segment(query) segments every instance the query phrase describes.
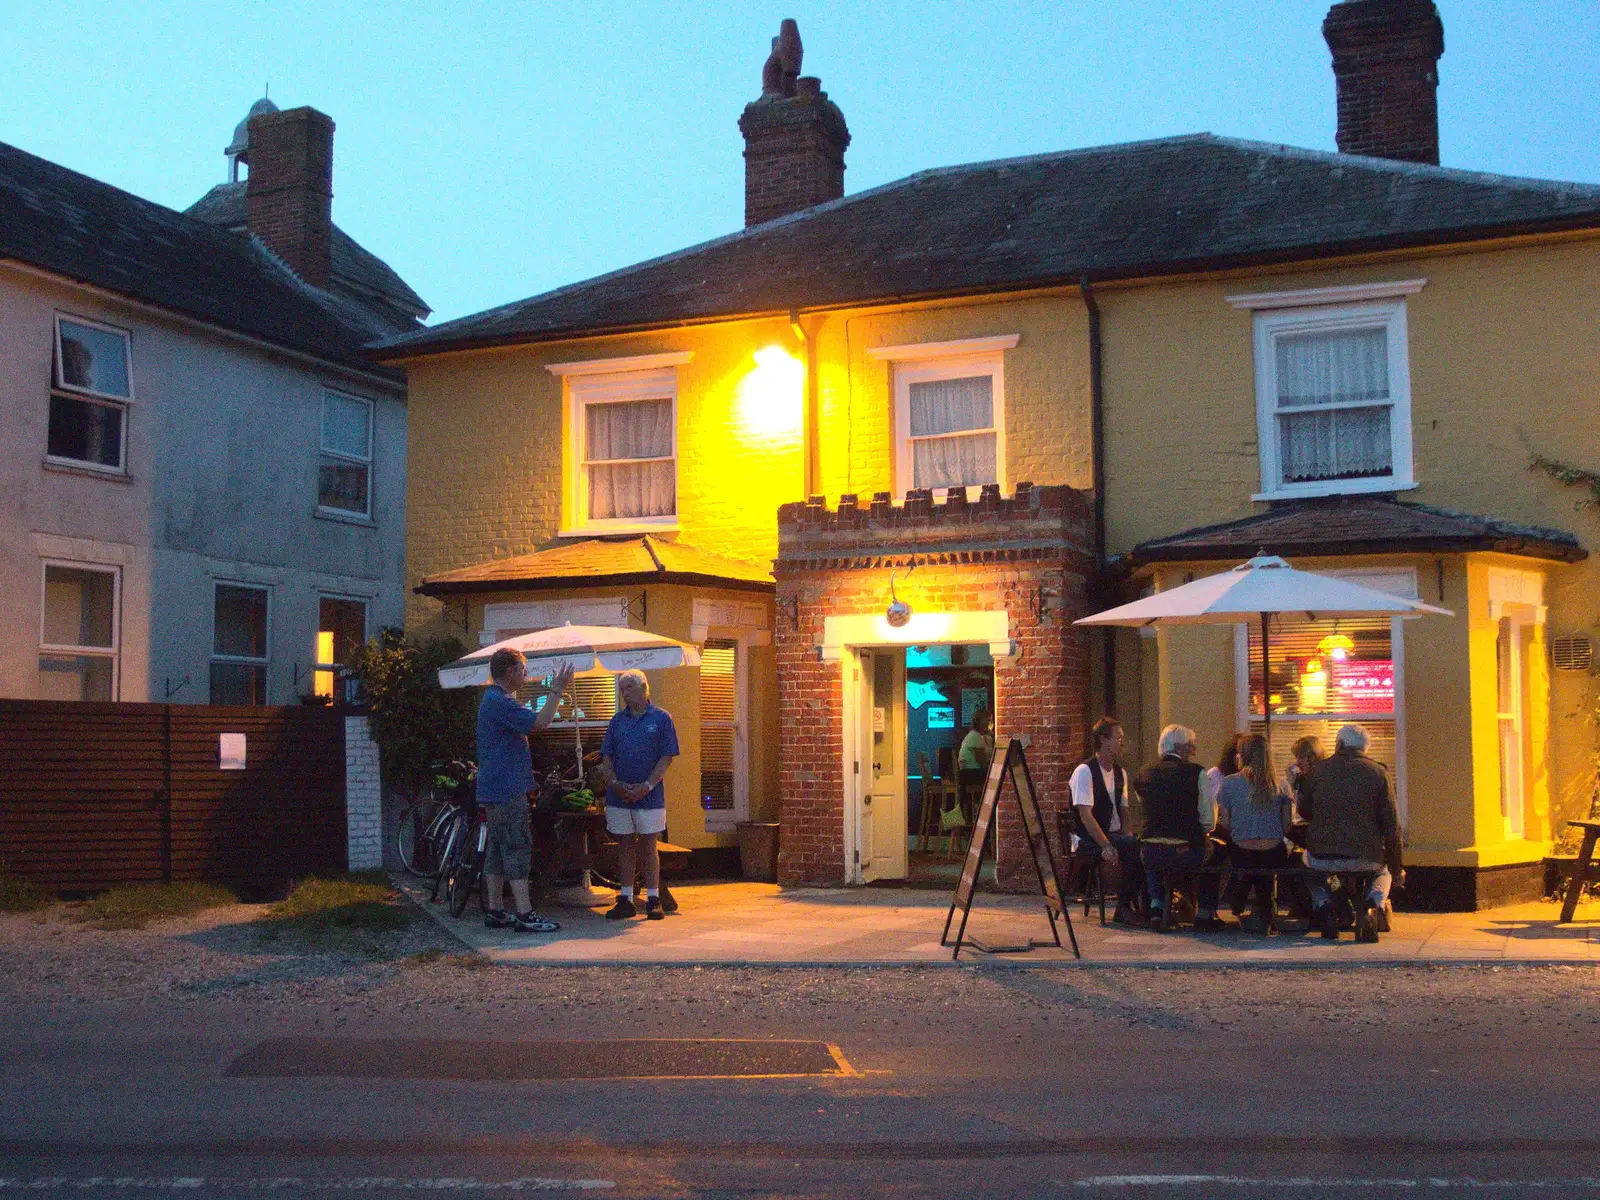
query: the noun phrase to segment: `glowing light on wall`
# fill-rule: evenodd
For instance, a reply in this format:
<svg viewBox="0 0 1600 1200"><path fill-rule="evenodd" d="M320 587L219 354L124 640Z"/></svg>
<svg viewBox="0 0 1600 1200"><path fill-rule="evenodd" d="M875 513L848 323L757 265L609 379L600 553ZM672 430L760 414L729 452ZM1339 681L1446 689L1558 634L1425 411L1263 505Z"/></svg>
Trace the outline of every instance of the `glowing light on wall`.
<svg viewBox="0 0 1600 1200"><path fill-rule="evenodd" d="M754 353L756 367L744 380L740 389L740 417L744 427L755 434L766 436L798 433L801 423L805 365L779 346L768 346Z"/></svg>

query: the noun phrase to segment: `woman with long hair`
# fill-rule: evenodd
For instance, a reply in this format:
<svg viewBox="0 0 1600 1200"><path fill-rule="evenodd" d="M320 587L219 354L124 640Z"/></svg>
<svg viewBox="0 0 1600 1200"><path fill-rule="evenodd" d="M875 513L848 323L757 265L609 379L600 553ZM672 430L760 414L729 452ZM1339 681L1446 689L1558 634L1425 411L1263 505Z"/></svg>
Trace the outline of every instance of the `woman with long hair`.
<svg viewBox="0 0 1600 1200"><path fill-rule="evenodd" d="M1247 876L1243 872L1285 869L1289 864L1284 840L1292 819L1293 807L1290 797L1278 784L1266 737L1253 733L1240 739L1238 751L1239 769L1224 779L1218 794L1218 827L1227 830L1230 840L1230 863L1236 876L1229 893L1234 914L1240 914L1249 889L1254 885L1257 913L1262 918L1263 930L1270 932L1276 899L1275 878L1269 875Z"/></svg>

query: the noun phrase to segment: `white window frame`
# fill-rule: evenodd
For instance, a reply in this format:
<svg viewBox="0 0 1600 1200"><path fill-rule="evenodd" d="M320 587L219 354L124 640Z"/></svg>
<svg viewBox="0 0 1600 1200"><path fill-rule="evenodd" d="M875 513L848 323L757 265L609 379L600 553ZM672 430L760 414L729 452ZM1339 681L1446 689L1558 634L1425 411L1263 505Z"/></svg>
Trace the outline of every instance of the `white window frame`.
<svg viewBox="0 0 1600 1200"><path fill-rule="evenodd" d="M568 453L572 467L568 480L568 525L560 531L562 536L600 532L664 532L679 529L681 506L678 419L678 375L675 365L607 373L564 372L568 377ZM649 462L669 461L673 462L675 511L662 516L590 519L588 467L594 465L587 460L585 411L588 405L669 399L672 407L672 440L670 457L616 461Z"/></svg>
<svg viewBox="0 0 1600 1200"><path fill-rule="evenodd" d="M134 376L131 358L131 331L70 313L54 312L53 317L53 338L54 350L50 393L112 409L120 415L119 460L116 466L48 453L48 408L46 423L46 463L117 476L125 476L127 472L129 410L135 399ZM128 390L127 396L117 396L67 384L63 374L61 324L63 320L120 337L123 344Z"/></svg>
<svg viewBox="0 0 1600 1200"><path fill-rule="evenodd" d="M120 699L120 643L122 570L120 566L52 558L42 559L40 575L39 657L96 657L109 658L112 663L112 700ZM50 567L112 575L112 582L111 647L91 647L52 643L46 640L45 630L48 589L47 584L48 571Z"/></svg>
<svg viewBox="0 0 1600 1200"><path fill-rule="evenodd" d="M1529 780L1537 771L1536 753L1527 753L1529 712L1541 699L1532 695L1530 674L1532 651L1542 639L1548 613L1544 600L1543 576L1538 573L1504 568L1491 568L1488 575L1489 615L1496 632L1495 656L1496 676L1496 756L1501 782L1502 833L1506 841L1527 839ZM1513 686L1511 711L1500 710L1500 665L1499 642L1503 621L1510 636L1509 655ZM1514 770L1507 771L1505 738L1508 723L1518 749ZM1506 795L1505 783L1514 781L1513 795Z"/></svg>
<svg viewBox="0 0 1600 1200"><path fill-rule="evenodd" d="M730 728L733 732L733 809L713 811L702 810L706 832L730 832L740 823L749 819L749 751L748 746L749 658L752 639L748 634L715 634L717 640L732 642L734 653L734 718L730 721L707 721L701 717L700 728Z"/></svg>
<svg viewBox="0 0 1600 1200"><path fill-rule="evenodd" d="M1360 303L1325 306L1300 305L1267 308L1254 314L1254 357L1261 491L1251 498L1258 501L1355 494L1383 493L1414 489L1411 398L1406 301L1403 296ZM1283 483L1280 457L1279 410L1277 402L1276 339L1285 334L1383 328L1387 336L1391 454L1391 474L1382 477ZM1238 297L1238 301L1263 299L1258 297ZM1383 402L1360 405L1374 408Z"/></svg>
<svg viewBox="0 0 1600 1200"><path fill-rule="evenodd" d="M360 464L367 469L366 510L356 510L323 504L320 493L320 477L317 486L317 512L331 516L371 520L374 482L373 449L375 440L376 402L370 398L330 388L324 388L319 413L319 477L320 473L320 459L324 456L343 462ZM368 435L365 457L356 457L328 448L325 439L327 409L330 396L366 405L368 416Z"/></svg>
<svg viewBox="0 0 1600 1200"><path fill-rule="evenodd" d="M249 580L216 577L212 579L213 602L211 606L212 624L211 648L208 659L207 683L208 701L210 689L209 666L216 663L258 666L263 667L263 704L270 704L271 677L270 672L273 641L273 624L274 616L273 589L271 585ZM216 651L216 590L220 585L259 591L266 595L265 656L261 658L221 654Z"/></svg>

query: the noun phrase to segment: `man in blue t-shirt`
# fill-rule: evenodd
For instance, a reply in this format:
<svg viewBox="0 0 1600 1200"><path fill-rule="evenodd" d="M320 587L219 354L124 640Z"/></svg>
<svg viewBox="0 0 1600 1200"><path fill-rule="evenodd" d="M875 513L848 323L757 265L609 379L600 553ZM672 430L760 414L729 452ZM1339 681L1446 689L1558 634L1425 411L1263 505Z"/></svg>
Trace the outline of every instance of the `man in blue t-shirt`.
<svg viewBox="0 0 1600 1200"><path fill-rule="evenodd" d="M511 928L519 932L556 932L560 925L533 912L529 892L532 845L527 795L534 785L528 733L548 728L574 673L570 665L557 672L552 689L537 715L514 697L526 679L526 660L522 654L502 647L490 657L491 684L484 692L477 718L477 751L476 800L484 807L488 831L484 873L489 907L484 922L490 928ZM500 908L504 885L509 879L516 910L509 915Z"/></svg>
<svg viewBox="0 0 1600 1200"><path fill-rule="evenodd" d="M671 715L650 703L648 682L642 671L628 670L618 676L618 692L624 706L610 719L601 749L603 766L612 781L607 785L606 814L608 831L618 839L622 891L615 906L605 914L607 919L620 920L636 915L635 877L638 860L642 857L645 888L645 916L652 920L663 919L657 841L666 824L663 779L679 748Z"/></svg>

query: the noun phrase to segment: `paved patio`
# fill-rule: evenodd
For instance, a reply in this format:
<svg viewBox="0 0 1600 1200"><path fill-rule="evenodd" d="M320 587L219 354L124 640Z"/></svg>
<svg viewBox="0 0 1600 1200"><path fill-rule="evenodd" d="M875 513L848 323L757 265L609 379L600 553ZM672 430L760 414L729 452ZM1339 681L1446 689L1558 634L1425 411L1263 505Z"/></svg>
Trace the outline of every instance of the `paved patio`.
<svg viewBox="0 0 1600 1200"><path fill-rule="evenodd" d="M687 883L673 886L681 911L662 921L607 922L598 910L552 907L544 911L564 923L561 933L541 937L486 929L475 903L459 921L450 918L442 905L429 905L416 880L396 882L466 945L500 963L547 965L951 965L951 950L939 944L950 896L942 892L905 889L780 889L774 885L742 882ZM1185 930L1166 935L1099 924L1097 913L1085 921L1075 905L1074 922L1086 966L1187 966L1444 964L1600 964L1600 902L1582 905L1572 925L1556 926L1557 904L1525 904L1470 914L1394 914L1393 931L1375 945L1357 945L1348 932L1335 944L1316 937L1282 935L1270 939L1240 930L1201 936ZM1070 950L1054 948L1039 898L980 894L974 905L967 933L993 946L1026 944L1030 938L1047 944L1026 953L991 954L963 948L961 963L1021 967L1073 964Z"/></svg>

